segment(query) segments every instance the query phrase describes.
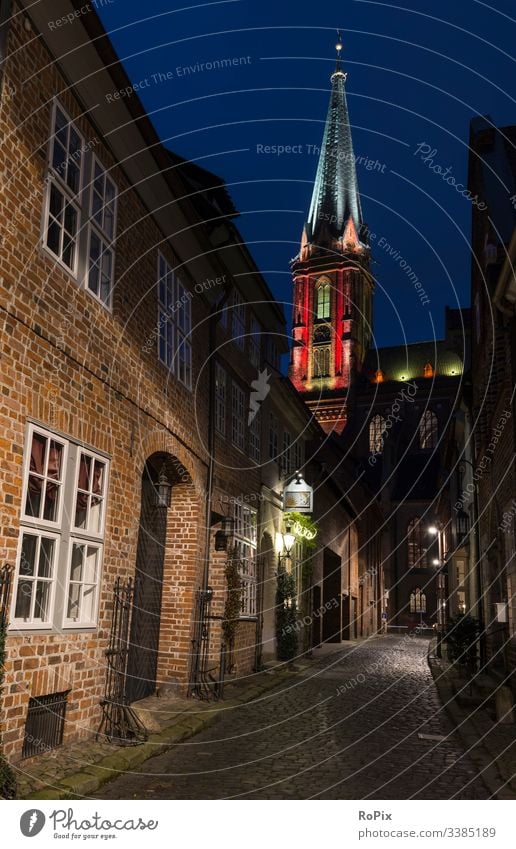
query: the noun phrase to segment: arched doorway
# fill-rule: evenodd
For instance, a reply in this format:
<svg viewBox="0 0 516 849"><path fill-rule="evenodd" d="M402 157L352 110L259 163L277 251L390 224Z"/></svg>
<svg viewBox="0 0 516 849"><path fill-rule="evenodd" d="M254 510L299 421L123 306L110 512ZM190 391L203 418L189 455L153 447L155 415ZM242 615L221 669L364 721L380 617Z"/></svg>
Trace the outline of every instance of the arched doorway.
<svg viewBox="0 0 516 849"><path fill-rule="evenodd" d="M174 472L167 466L171 458L164 454L155 454L146 461L142 475L141 494L141 509L138 536L135 581L135 592L131 625L127 670L127 685L126 696L129 702L136 701L154 693L156 689L163 583L168 508L159 504L157 487L160 473L164 473L171 484Z"/></svg>

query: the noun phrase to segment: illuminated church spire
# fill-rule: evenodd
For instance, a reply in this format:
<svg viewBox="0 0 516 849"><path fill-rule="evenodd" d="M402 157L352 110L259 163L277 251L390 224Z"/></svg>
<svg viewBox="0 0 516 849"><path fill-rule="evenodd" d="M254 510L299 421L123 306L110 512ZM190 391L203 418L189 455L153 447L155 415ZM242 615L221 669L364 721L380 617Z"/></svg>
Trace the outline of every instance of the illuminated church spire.
<svg viewBox="0 0 516 849"><path fill-rule="evenodd" d="M333 239L340 239L351 217L357 235L360 235L363 223L345 88L347 74L342 69L342 41L340 31L336 47L337 55L336 68L331 77L332 89L315 182L306 228L306 241L318 244L324 244Z"/></svg>
<svg viewBox="0 0 516 849"><path fill-rule="evenodd" d="M290 380L325 431L340 434L345 427L372 334L372 305L374 282L369 270L370 259L365 226L363 222L345 91L346 74L342 69L342 42L339 32L336 69L332 75L332 92L308 219L304 227L299 254L292 261L293 295L292 349L289 370Z"/></svg>

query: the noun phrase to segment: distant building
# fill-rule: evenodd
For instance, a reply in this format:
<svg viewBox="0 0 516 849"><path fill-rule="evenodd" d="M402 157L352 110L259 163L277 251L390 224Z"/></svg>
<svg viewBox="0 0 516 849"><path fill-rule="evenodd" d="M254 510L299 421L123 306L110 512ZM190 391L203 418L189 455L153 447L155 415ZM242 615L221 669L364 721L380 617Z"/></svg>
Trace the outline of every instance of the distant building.
<svg viewBox="0 0 516 849"><path fill-rule="evenodd" d="M516 374L516 328L515 317L516 287L514 269L516 254L516 160L514 149L516 142L516 127L495 128L490 117L472 120L470 136L469 187L482 198L487 206L485 210L473 206L472 223L472 274L471 293L473 314L472 345L472 426L474 439L473 488L468 504L477 504L478 535L486 657L491 669L498 669L513 678L516 665L516 564L515 560L516 518L516 415L515 396Z"/></svg>
<svg viewBox="0 0 516 849"><path fill-rule="evenodd" d="M469 353L469 316L467 311L447 310L445 339L378 349L371 348L374 281L371 271L368 230L363 220L345 90L346 74L342 67L339 42L337 64L331 79L332 89L311 204L298 255L293 261L293 328L289 375L294 387L342 453L356 464L364 489L382 510L379 545L382 567L381 574L382 598L376 600L386 626L408 628L437 622L437 586L442 565L436 566L435 543L427 529L436 521L435 502L440 490L444 445L443 434L451 415ZM359 603L349 618L350 623L365 615ZM356 625L351 624L351 634L357 633Z"/></svg>

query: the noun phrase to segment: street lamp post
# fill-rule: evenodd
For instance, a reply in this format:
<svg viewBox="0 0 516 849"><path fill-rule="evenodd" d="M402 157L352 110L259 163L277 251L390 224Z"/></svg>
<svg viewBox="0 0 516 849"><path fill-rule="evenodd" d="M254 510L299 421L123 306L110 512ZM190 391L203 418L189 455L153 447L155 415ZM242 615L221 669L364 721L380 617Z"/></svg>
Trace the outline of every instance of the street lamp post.
<svg viewBox="0 0 516 849"><path fill-rule="evenodd" d="M433 560L433 565L437 567L436 576L437 616L438 634L436 652L437 658L442 658L442 644L444 640L446 603L445 596L445 564L444 537L444 527L440 524L435 524L428 529L429 533L436 537L438 542L438 558Z"/></svg>

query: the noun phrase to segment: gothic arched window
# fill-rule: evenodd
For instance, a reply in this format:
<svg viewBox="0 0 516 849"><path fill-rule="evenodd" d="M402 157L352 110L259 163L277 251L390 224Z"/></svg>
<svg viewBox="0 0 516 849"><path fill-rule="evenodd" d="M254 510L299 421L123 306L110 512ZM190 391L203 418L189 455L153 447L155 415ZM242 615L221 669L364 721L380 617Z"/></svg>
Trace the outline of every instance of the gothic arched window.
<svg viewBox="0 0 516 849"><path fill-rule="evenodd" d="M380 415L374 415L370 422L369 429L369 450L371 454L380 454L383 450L384 444L383 433L385 429L385 419Z"/></svg>
<svg viewBox="0 0 516 849"><path fill-rule="evenodd" d="M424 532L420 517L415 517L408 522L407 533L408 561L409 568L415 568L413 567L424 568L427 566L427 555L425 545Z"/></svg>
<svg viewBox="0 0 516 849"><path fill-rule="evenodd" d="M436 447L438 438L438 422L436 414L430 410L426 410L421 417L419 424L419 443L420 449L432 449Z"/></svg>
<svg viewBox="0 0 516 849"><path fill-rule="evenodd" d="M410 594L410 613L426 613L426 595L418 586Z"/></svg>
<svg viewBox="0 0 516 849"><path fill-rule="evenodd" d="M330 374L330 346L326 345L322 346L314 347L313 354L313 377L316 378L328 377Z"/></svg>
<svg viewBox="0 0 516 849"><path fill-rule="evenodd" d="M323 279L317 284L316 295L316 315L317 319L326 319L330 317L330 284L328 280Z"/></svg>
<svg viewBox="0 0 516 849"><path fill-rule="evenodd" d="M434 370L432 364L428 362L424 367L423 372L423 376L426 378L432 378L434 375Z"/></svg>

